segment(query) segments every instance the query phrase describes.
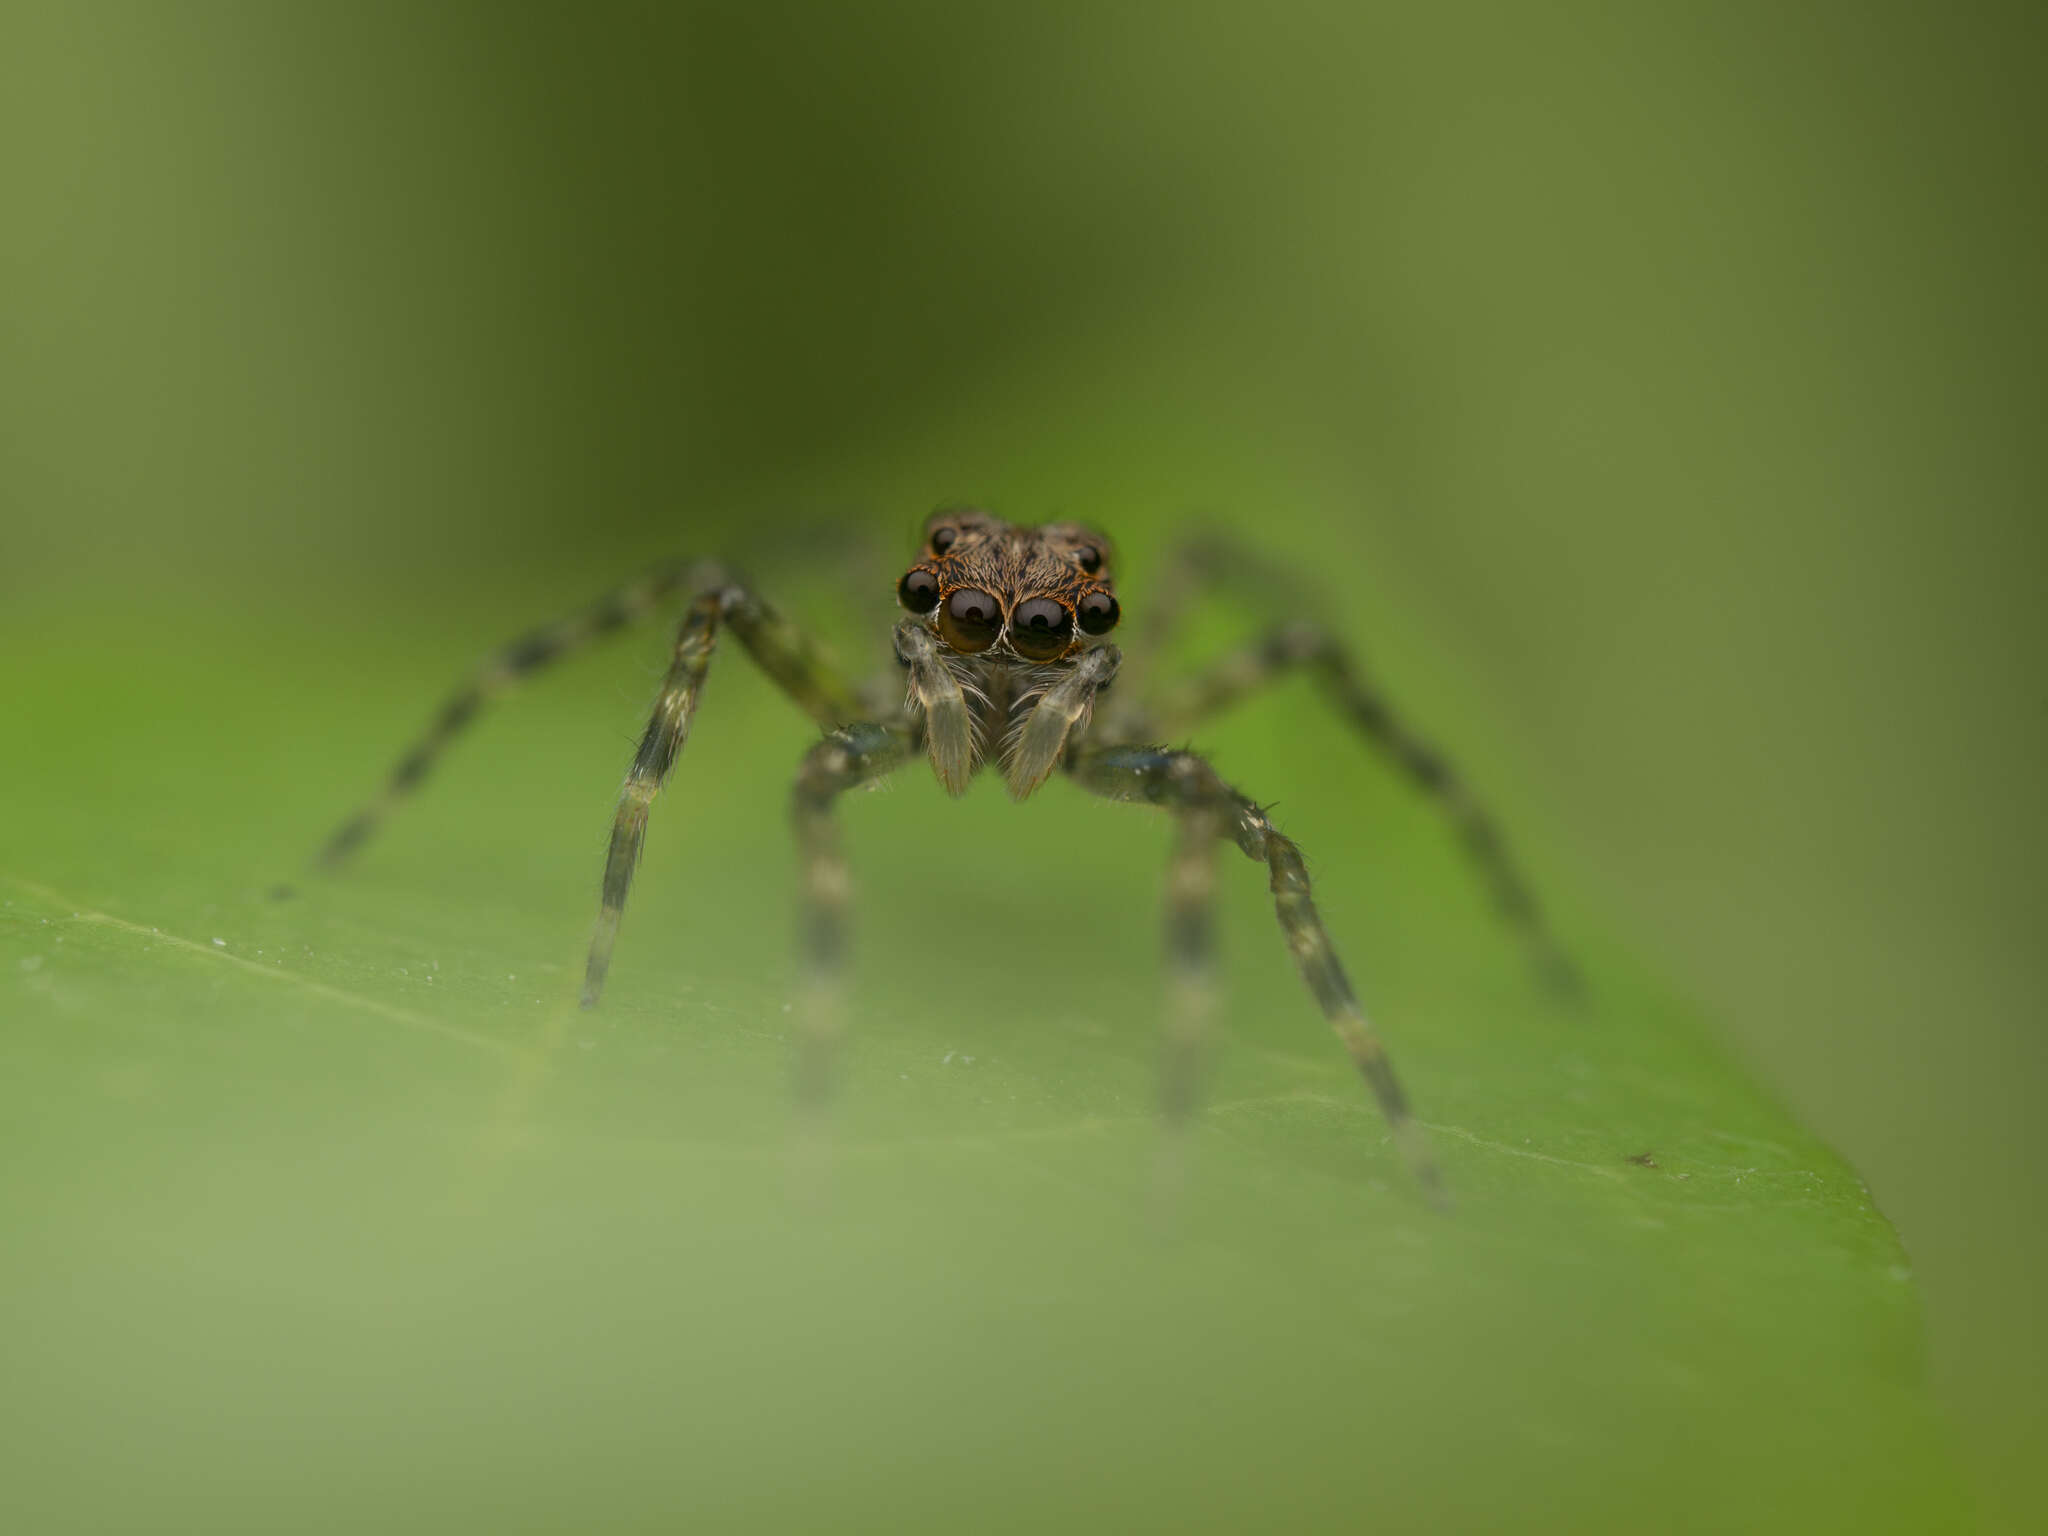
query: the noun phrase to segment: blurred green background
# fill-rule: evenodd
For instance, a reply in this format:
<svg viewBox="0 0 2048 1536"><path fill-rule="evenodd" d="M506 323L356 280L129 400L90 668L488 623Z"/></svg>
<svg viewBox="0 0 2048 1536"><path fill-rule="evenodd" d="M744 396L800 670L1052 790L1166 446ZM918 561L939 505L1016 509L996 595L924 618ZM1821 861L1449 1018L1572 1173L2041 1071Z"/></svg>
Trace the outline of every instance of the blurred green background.
<svg viewBox="0 0 2048 1536"><path fill-rule="evenodd" d="M338 1470L418 1488L428 1529L476 1514L460 1490L521 1488L549 1444L564 1472L518 1518L619 1519L662 1454L652 1390L571 1378L579 1349L611 1370L659 1342L589 1344L575 1255L619 1250L612 1304L638 1325L704 1264L686 1308L762 1301L744 1254L802 1268L827 1240L784 1227L754 1199L745 1107L774 1106L778 1084L730 1100L637 1058L613 1076L564 1074L557 1130L624 1117L617 1143L379 1209L476 1102L418 1045L335 1069L294 1058L261 1028L268 984L159 974L107 923L70 933L78 975L31 932L74 899L205 943L305 950L337 993L487 1032L516 1005L553 1049L561 981L492 993L495 945L574 961L606 805L660 662L647 633L503 711L366 864L361 879L266 909L249 894L295 864L479 650L672 550L737 554L815 615L847 659L868 662L891 619L889 562L934 505L968 497L1019 519L1087 517L1125 546L1128 612L1180 524L1197 515L1239 527L1325 594L1521 834L1605 1000L1582 1027L1522 995L1425 815L1294 692L1218 731L1350 918L1428 1118L1471 1125L1456 1074L1512 1058L1514 1091L1540 1107L1576 1059L1595 1072L1651 1048L1628 1007L1690 1001L1771 1094L1866 1179L1896 1227L1925 1307L1925 1373L1938 1418L1899 1417L1842 1360L1917 1359L1917 1324L1779 1273L1782 1213L1731 1218L1757 1238L1729 1305L1783 1313L1760 1331L1730 1316L1609 1351L1429 1309L1461 1267L1505 1264L1485 1217L1532 1197L1464 1170L1479 1234L1445 1238L1391 1187L1294 1294L1251 1265L1162 1315L1202 1321L1227 1302L1254 1310L1215 1382L1259 1379L1253 1359L1330 1320L1346 1264L1377 1264L1375 1326L1452 1378L1513 1359L1515 1392L1487 1399L1534 1436L1475 1439L1411 1459L1383 1515L1396 1529L1487 1520L1519 1488L1532 1525L1704 1528L1737 1518L1713 1472L1777 1421L1642 1424L1623 1361L1760 1350L1738 1393L1762 1409L1781 1393L1840 1428L1798 1448L1837 1488L1868 1477L1867 1505L1754 1466L1759 1505L1805 1527L2031 1528L2044 1504L2038 27L2031 7L782 4L562 6L11 5L0 15L0 600L14 703L0 716L0 871L14 881L6 1275L56 1310L16 1360L35 1399L9 1404L52 1487L110 1465L181 1465L178 1414L142 1415L121 1384L213 1383L254 1466L312 1467L321 1507L343 1529L372 1518ZM1059 872L1032 862L1099 825L1072 799L1011 812L985 787L959 812L917 787L849 834L879 895L863 935L873 1108L954 1037L1132 1015L1016 1069L1066 1124L1113 1101L1142 1123L1157 831L1117 821L1093 920L1019 903L1009 942L960 927L907 874L998 906ZM1092 1341L1057 1392L1035 1335L918 1336L909 1311L850 1346L822 1325L787 1339L791 1360L697 1359L720 1385L679 1414L699 1447L722 1444L708 1404L804 1380L790 1362L1014 1371L947 1417L1089 1427L1100 1463L1073 1475L1108 1526L1185 1474L1117 1450L1125 1414L1181 1424L1184 1358L1140 1295L1175 1292L1161 1255L1129 1239L1086 1158L1044 1186L853 1200L831 1260L851 1296L893 1293L933 1211L989 1240L924 1269L931 1317L962 1290L1099 1260L1137 1278L1042 1296L1046 1334ZM742 664L715 676L621 944L619 1017L657 1029L690 988L709 1029L773 1017L787 864L781 789L804 735ZM882 1525L907 1487L984 1495L1056 1454L1030 1438L945 1451L945 1470L865 1439L881 1405L836 1398L788 1419L792 1444L733 1452L742 1485L821 1436L872 1477L827 1478L793 1522ZM1371 1513L1341 1499L1374 1452L1341 1424L1247 1455L1308 1519ZM1547 1298L1595 1329L1611 1286L1715 1269L1718 1237L1653 1254L1589 1243ZM1237 893L1233 1015L1291 986L1256 893ZM884 552L866 610L805 566L817 529L872 536ZM314 1170L250 1167L318 1123L389 1132ZM1591 1415L1698 1445L1610 1464L1572 1448ZM413 1389L346 1363L405 1349L446 1366L398 1430L375 1416ZM394 1347L330 1325L372 1273L416 1337ZM136 1315L124 1263L165 1285L153 1373L103 1320ZM1291 1244L1268 1191L1212 1150L1220 1208ZM295 1431L234 1394L238 1361L323 1405ZM520 1399L508 1316L564 1386L559 1420ZM722 1130L712 1170L632 1138L671 1116ZM103 1139L184 1150L183 1196L157 1189ZM1075 997L1017 987L1020 963L1095 935L1072 957ZM733 882L765 887L713 942L722 971L687 941ZM1427 1019L1525 1006L1546 1046ZM708 1263L669 1232L656 1185L726 1240ZM1292 1156L1353 1176L1320 1129L1266 1126ZM517 1269L523 1286L482 1324L450 1298ZM244 1219L290 1210L275 1236L320 1263L276 1265ZM473 972L437 1014L411 962ZM1292 994L1261 1038L1323 1045ZM972 1106L903 1112L972 1143ZM1640 1024L1693 1062L1693 1025ZM1345 1366L1364 1399L1405 1367ZM361 1218L346 1242L315 1219L319 1202Z"/></svg>

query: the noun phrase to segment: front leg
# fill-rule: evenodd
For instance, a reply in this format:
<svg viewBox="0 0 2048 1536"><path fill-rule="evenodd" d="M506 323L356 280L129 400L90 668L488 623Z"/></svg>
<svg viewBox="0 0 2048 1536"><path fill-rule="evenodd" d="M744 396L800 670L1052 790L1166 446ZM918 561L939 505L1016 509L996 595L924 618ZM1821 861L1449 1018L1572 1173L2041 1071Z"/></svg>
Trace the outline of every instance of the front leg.
<svg viewBox="0 0 2048 1536"><path fill-rule="evenodd" d="M878 780L902 764L915 749L910 732L905 727L866 722L833 731L806 753L792 793L792 821L802 863L802 944L806 975L796 1073L799 1105L815 1112L829 1096L841 1023L846 917L851 897L851 882L841 847L835 808L841 794Z"/></svg>
<svg viewBox="0 0 2048 1536"><path fill-rule="evenodd" d="M1175 865L1180 879L1195 874L1189 907L1207 905L1197 866L1188 866L1188 837L1228 835L1247 857L1266 866L1276 915L1302 978L1373 1093L1409 1167L1432 1201L1443 1202L1442 1179L1427 1149L1382 1042L1360 1006L1314 904L1309 877L1298 846L1277 831L1255 803L1224 782L1204 759L1190 752L1148 747L1084 747L1069 760L1068 771L1079 784L1106 798L1160 805L1181 819L1183 843ZM1206 933L1197 934L1187 913L1176 911L1175 921L1187 929L1181 943L1206 945Z"/></svg>
<svg viewBox="0 0 2048 1536"><path fill-rule="evenodd" d="M813 643L791 626L764 601L741 585L728 584L703 593L691 606L678 631L671 663L622 791L609 844L599 914L588 957L581 1003L593 1007L601 996L626 899L644 842L649 809L685 744L721 625L729 625L761 668L820 724L828 727L857 717L860 711L854 692Z"/></svg>
<svg viewBox="0 0 2048 1536"><path fill-rule="evenodd" d="M397 805L416 790L451 743L472 723L485 705L544 668L624 629L681 591L704 590L728 579L713 561L670 562L650 570L574 614L519 637L489 659L447 699L425 733L390 770L385 788L337 829L318 857L321 868L335 869L345 862L376 830Z"/></svg>

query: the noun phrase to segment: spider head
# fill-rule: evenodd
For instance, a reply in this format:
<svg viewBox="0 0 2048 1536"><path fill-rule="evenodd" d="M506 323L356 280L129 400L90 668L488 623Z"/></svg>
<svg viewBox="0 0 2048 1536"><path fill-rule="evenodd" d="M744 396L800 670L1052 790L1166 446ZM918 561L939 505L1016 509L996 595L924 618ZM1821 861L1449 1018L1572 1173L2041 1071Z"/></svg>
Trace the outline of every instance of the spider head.
<svg viewBox="0 0 2048 1536"><path fill-rule="evenodd" d="M977 509L955 509L937 513L927 522L920 557L898 584L898 600L957 654L990 652L1042 663L1069 659L1116 625L1121 614L1113 592L1111 545L1102 535L1073 522L1018 528Z"/></svg>

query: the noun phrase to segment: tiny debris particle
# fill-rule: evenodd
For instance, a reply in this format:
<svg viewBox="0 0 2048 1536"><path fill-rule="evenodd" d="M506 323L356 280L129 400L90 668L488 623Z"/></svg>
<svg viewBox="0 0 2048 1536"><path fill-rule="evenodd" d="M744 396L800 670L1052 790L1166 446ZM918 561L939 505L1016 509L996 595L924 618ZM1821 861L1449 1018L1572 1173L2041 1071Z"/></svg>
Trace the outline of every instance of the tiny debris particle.
<svg viewBox="0 0 2048 1536"><path fill-rule="evenodd" d="M1626 1160L1633 1165L1653 1169L1660 1167L1652 1152L1646 1151L1631 1156Z"/></svg>
<svg viewBox="0 0 2048 1536"><path fill-rule="evenodd" d="M955 1051L948 1051L942 1059L942 1065L949 1065L954 1060Z"/></svg>
<svg viewBox="0 0 2048 1536"><path fill-rule="evenodd" d="M211 941L214 946L226 948L226 942L223 938L215 937Z"/></svg>

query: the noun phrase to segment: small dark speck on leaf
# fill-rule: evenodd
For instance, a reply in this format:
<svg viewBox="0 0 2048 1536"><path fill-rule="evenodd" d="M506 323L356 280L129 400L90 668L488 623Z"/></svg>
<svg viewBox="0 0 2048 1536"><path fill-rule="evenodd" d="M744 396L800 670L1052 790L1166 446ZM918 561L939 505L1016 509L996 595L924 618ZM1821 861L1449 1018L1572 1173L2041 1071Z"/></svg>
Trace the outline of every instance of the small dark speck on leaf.
<svg viewBox="0 0 2048 1536"><path fill-rule="evenodd" d="M266 894L269 901L283 901L293 899L297 893L293 886L284 883L280 883L270 887Z"/></svg>
<svg viewBox="0 0 2048 1536"><path fill-rule="evenodd" d="M1631 1156L1626 1160L1633 1165L1641 1167L1654 1169L1660 1167L1652 1152L1645 1151Z"/></svg>

